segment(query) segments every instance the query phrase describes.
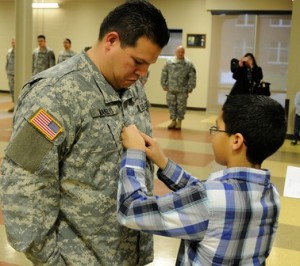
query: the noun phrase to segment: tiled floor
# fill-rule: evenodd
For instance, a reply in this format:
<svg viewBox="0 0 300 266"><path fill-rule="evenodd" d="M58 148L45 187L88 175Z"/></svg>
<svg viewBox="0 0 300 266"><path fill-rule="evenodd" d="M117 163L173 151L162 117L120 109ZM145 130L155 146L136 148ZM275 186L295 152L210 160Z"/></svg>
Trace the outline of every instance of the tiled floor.
<svg viewBox="0 0 300 266"><path fill-rule="evenodd" d="M208 129L215 121L216 115L205 112L195 111L188 111L184 121L182 131L168 131L166 128L169 122L168 113L167 109L156 108L152 107L151 111L154 131L154 136L158 139L168 156L185 167L190 172L201 179L205 179L209 173L220 169L221 167L214 162L213 157ZM279 230L270 256L267 262L267 266L300 266L300 199L281 197L281 209ZM300 167L300 145L295 146L291 146L289 140L287 140L278 152L265 161L263 167L271 169L273 182L277 186L282 196L287 166L290 165ZM180 240L155 236L155 261L148 266L169 266L174 265ZM23 255L13 250L7 242L0 209L0 266L23 266L32 265ZM12 105L8 94L0 94L0 163L3 155L3 151L11 133L12 114L6 112ZM155 194L164 194L167 190L156 178L155 183Z"/></svg>

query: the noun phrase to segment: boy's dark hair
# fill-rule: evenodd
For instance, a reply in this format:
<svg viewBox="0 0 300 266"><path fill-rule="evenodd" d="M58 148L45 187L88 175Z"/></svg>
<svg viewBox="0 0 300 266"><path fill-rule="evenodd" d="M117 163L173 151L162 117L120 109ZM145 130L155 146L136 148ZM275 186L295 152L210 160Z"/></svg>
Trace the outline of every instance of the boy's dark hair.
<svg viewBox="0 0 300 266"><path fill-rule="evenodd" d="M132 1L127 1L113 10L106 16L101 24L98 39L101 40L109 32L116 31L120 37L121 47L129 46L134 47L138 39L143 36L148 38L157 45L162 48L169 42L169 31L165 19L159 10L147 1L143 0L130 0Z"/></svg>
<svg viewBox="0 0 300 266"><path fill-rule="evenodd" d="M46 39L45 35L39 35L38 34L37 39L43 38L42 39L46 40Z"/></svg>
<svg viewBox="0 0 300 266"><path fill-rule="evenodd" d="M248 95L245 94L239 95L228 96L223 106L222 110L223 112L222 117L225 124L225 130L230 134L240 133L243 135L247 149L246 155L249 162L255 164L261 164L268 157L278 150L283 143L285 139L287 128L287 121L284 108L276 101L267 96L257 95Z"/></svg>

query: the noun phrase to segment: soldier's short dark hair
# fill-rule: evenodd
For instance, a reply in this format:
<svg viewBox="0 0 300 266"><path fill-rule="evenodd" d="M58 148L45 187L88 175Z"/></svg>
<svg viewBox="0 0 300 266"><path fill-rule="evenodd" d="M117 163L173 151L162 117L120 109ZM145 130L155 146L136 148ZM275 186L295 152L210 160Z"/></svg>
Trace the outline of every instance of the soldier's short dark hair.
<svg viewBox="0 0 300 266"><path fill-rule="evenodd" d="M71 44L71 40L69 38L65 38L65 42L66 41L70 44Z"/></svg>
<svg viewBox="0 0 300 266"><path fill-rule="evenodd" d="M39 35L38 34L37 39L42 39L46 40L46 39L45 35L41 35L43 34Z"/></svg>
<svg viewBox="0 0 300 266"><path fill-rule="evenodd" d="M102 40L107 33L114 31L118 33L120 37L121 47L129 46L134 47L138 39L143 36L148 38L157 45L162 48L169 42L169 31L165 20L161 12L155 7L147 1L143 0L130 0L132 1L127 1L113 10L106 16L101 24L98 39Z"/></svg>

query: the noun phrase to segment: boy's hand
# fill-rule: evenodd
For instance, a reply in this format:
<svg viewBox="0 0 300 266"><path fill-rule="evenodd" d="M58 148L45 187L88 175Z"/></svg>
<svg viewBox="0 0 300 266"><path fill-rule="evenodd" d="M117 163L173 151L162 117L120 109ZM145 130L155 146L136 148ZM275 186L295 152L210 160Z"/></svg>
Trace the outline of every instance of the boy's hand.
<svg viewBox="0 0 300 266"><path fill-rule="evenodd" d="M128 126L123 128L122 130L121 137L123 146L127 149L135 149L145 151L145 142L139 131L135 125L130 125Z"/></svg>
<svg viewBox="0 0 300 266"><path fill-rule="evenodd" d="M162 150L156 140L145 134L139 131L135 125L130 125L128 126L123 128L121 135L122 141L123 146L127 149L132 149L141 150L145 152L148 158L156 164L160 169L164 169L167 165L168 159L164 154Z"/></svg>
<svg viewBox="0 0 300 266"><path fill-rule="evenodd" d="M163 152L156 140L141 132L141 136L143 137L146 144L146 148L145 150L147 157L157 165L160 169L164 169L166 167L168 160L168 159Z"/></svg>

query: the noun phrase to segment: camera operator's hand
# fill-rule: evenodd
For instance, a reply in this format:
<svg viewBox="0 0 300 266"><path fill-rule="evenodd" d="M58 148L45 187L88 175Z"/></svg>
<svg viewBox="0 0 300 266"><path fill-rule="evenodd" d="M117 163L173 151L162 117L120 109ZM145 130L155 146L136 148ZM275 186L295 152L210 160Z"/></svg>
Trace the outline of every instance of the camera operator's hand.
<svg viewBox="0 0 300 266"><path fill-rule="evenodd" d="M239 66L241 67L245 66L248 67L253 68L253 60L249 57L242 57L239 61Z"/></svg>
<svg viewBox="0 0 300 266"><path fill-rule="evenodd" d="M244 66L245 62L244 57L240 59L239 62L239 66L242 67Z"/></svg>

